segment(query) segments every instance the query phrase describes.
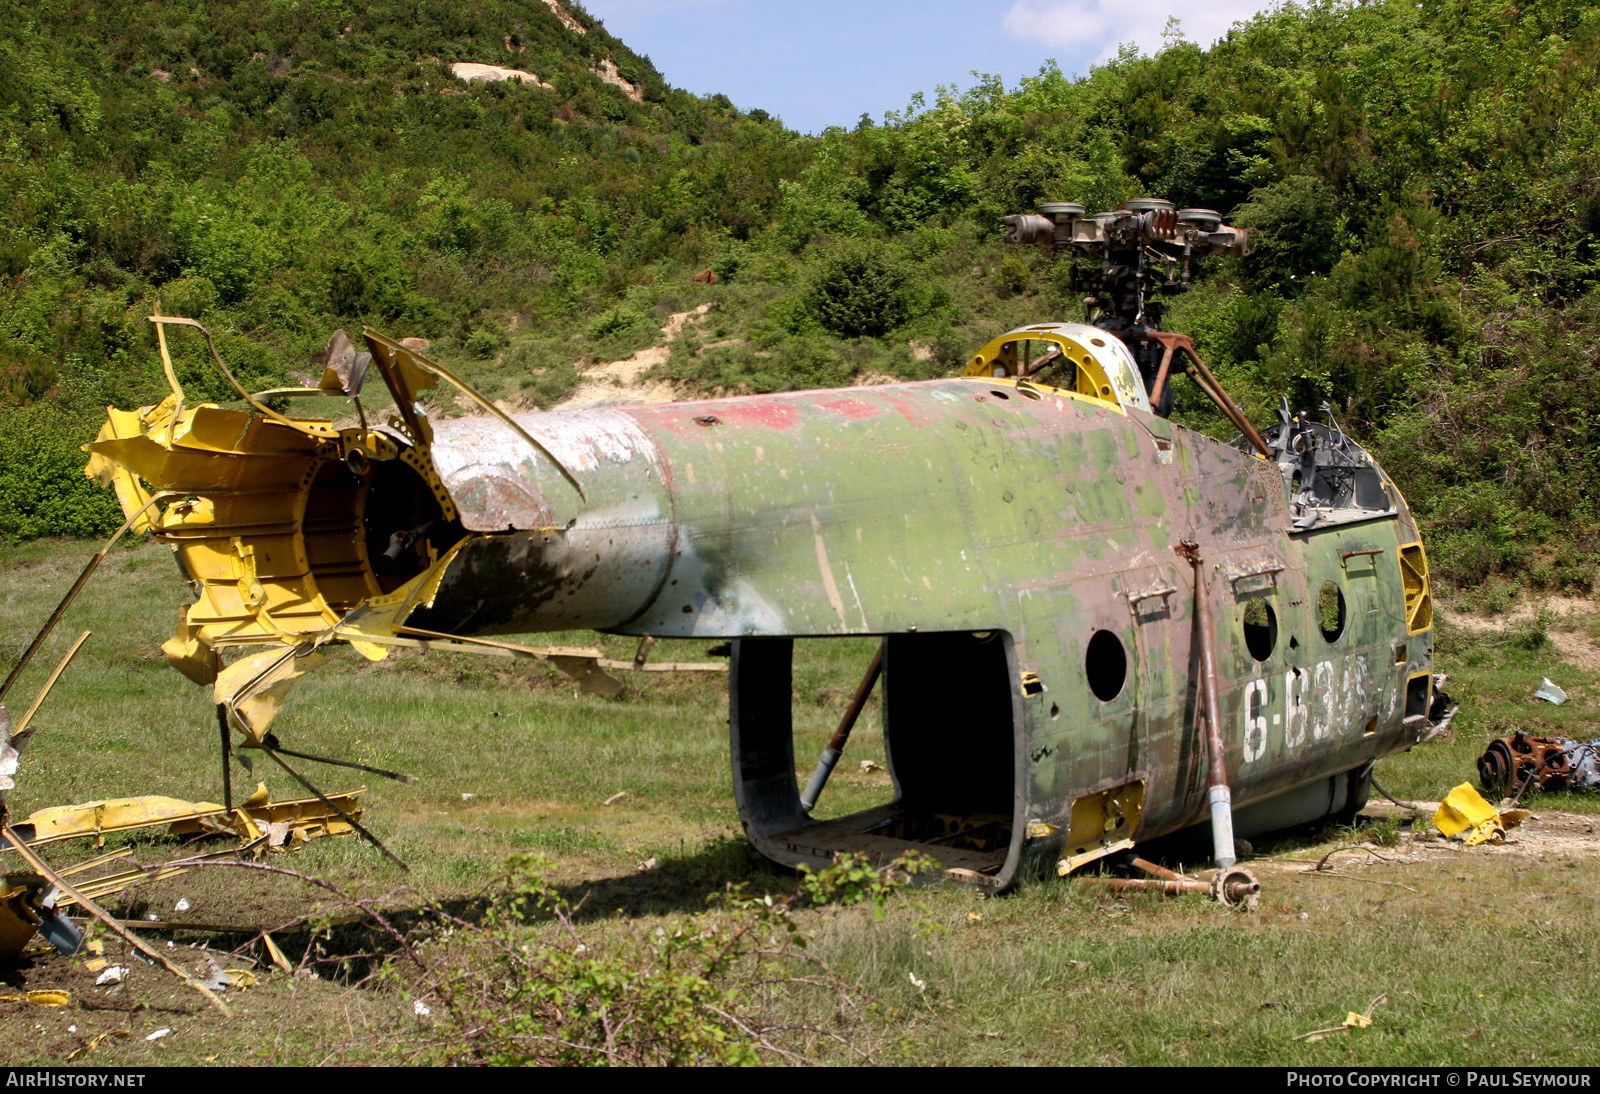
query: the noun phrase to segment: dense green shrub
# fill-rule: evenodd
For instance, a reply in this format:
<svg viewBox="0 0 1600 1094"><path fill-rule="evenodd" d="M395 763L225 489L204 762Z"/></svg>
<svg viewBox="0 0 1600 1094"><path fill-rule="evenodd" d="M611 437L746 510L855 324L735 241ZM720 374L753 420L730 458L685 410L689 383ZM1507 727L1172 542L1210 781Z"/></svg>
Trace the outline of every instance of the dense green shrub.
<svg viewBox="0 0 1600 1094"><path fill-rule="evenodd" d="M93 537L108 535L123 521L113 494L86 478L83 473L88 457L79 447L94 436L95 427L88 415L68 413L48 404L38 403L22 408L0 411L0 535L18 538L58 535Z"/></svg>
<svg viewBox="0 0 1600 1094"><path fill-rule="evenodd" d="M886 255L880 246L856 242L842 247L821 263L811 281L808 297L810 305L823 327L841 336L880 336L905 322L911 315L906 294L910 275L905 266Z"/></svg>

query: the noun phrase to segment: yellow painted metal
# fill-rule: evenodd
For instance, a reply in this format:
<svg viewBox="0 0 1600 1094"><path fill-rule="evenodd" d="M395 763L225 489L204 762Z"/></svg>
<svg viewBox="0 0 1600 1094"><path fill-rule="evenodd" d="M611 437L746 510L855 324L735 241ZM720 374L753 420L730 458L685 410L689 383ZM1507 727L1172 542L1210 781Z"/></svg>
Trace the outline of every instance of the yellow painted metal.
<svg viewBox="0 0 1600 1094"><path fill-rule="evenodd" d="M172 834L182 835L233 828L249 840L261 837L273 823L290 822L289 837L300 831L302 838L325 834L346 834L353 829L316 797L270 801L263 785L230 816L222 804L190 801L154 795L102 800L38 810L14 826L30 846L72 838L93 837L97 843L108 833L170 824ZM357 819L363 810L358 799L366 790L365 786L342 794L328 796L330 801Z"/></svg>
<svg viewBox="0 0 1600 1094"><path fill-rule="evenodd" d="M431 597L451 553L436 558L430 548L427 571L398 589L385 590L368 561L363 517L366 483L308 514L313 485L326 464L345 464L356 451L366 462L403 459L421 473L444 503L449 503L425 450L401 449L392 438L373 430L337 429L323 419L276 420L208 404L181 411L175 396L135 413L112 410L91 450L87 474L115 487L125 511L149 504L153 489L178 495L182 500L137 522L175 550L185 570L200 588L197 601L183 610L175 636L162 647L170 662L191 680L211 684L221 667L216 652L221 647L262 643L294 644L322 635L363 602L393 620ZM361 651L376 659L384 654L370 645Z"/></svg>
<svg viewBox="0 0 1600 1094"><path fill-rule="evenodd" d="M1046 355L1059 354L1061 367L1074 367L1074 384L1066 388L1029 384L1041 392L1082 399L1122 413L1127 405L1148 409L1148 401L1126 347L1112 335L1080 324L1046 324L1009 331L988 343L974 354L963 374L968 377L1017 382ZM1030 343L1048 347L1043 354L1033 355Z"/></svg>
<svg viewBox="0 0 1600 1094"><path fill-rule="evenodd" d="M1058 876L1066 876L1085 865L1122 851L1134 849L1135 844L1132 839L1125 839L1088 850L1082 853L1062 858L1057 865Z"/></svg>
<svg viewBox="0 0 1600 1094"><path fill-rule="evenodd" d="M1058 866L1058 873L1064 875L1086 863L1131 845L1131 840L1137 829L1145 795L1145 784L1142 779L1080 797L1073 802L1068 818L1062 859Z"/></svg>
<svg viewBox="0 0 1600 1094"><path fill-rule="evenodd" d="M99 800L73 805L50 807L35 811L15 827L34 845L68 838L92 836L98 840L106 833L155 826L202 814L221 814L222 806L205 802L194 803L164 796L152 796Z"/></svg>
<svg viewBox="0 0 1600 1094"><path fill-rule="evenodd" d="M291 689L300 677L322 664L325 659L312 648L300 656L301 646L285 651L275 647L243 658L219 672L214 685L214 702L227 708L233 725L243 731L257 745L263 741L268 728L286 700Z"/></svg>
<svg viewBox="0 0 1600 1094"><path fill-rule="evenodd" d="M0 960L9 962L18 958L36 932L40 919L27 902L27 896L37 885L27 884L28 880L38 881L37 875L14 875L0 879Z"/></svg>
<svg viewBox="0 0 1600 1094"><path fill-rule="evenodd" d="M1403 583L1408 634L1417 634L1429 630L1433 624L1429 570L1425 550L1420 541L1400 546L1398 553L1400 569Z"/></svg>
<svg viewBox="0 0 1600 1094"><path fill-rule="evenodd" d="M71 1002L70 993L61 990L41 989L0 995L0 1002L24 1002L35 1005L53 1007L62 1007L69 1006Z"/></svg>
<svg viewBox="0 0 1600 1094"><path fill-rule="evenodd" d="M336 810L314 797L272 801L267 798L264 785L259 785L256 793L234 812L227 822L240 829L247 840L267 836L272 847L284 842L295 844L324 835L345 835L354 831L350 823L339 816L338 809L358 821L364 810L359 798L366 792L364 786L348 792L326 795ZM203 831L203 823L214 818L197 817L174 824L172 831L176 836ZM277 829L284 839L274 839L274 826L287 825L287 829Z"/></svg>
<svg viewBox="0 0 1600 1094"><path fill-rule="evenodd" d="M1492 840L1498 842L1504 839L1505 824L1500 813L1468 783L1461 783L1449 792L1432 819L1434 824L1447 838L1464 833L1466 845L1473 846Z"/></svg>

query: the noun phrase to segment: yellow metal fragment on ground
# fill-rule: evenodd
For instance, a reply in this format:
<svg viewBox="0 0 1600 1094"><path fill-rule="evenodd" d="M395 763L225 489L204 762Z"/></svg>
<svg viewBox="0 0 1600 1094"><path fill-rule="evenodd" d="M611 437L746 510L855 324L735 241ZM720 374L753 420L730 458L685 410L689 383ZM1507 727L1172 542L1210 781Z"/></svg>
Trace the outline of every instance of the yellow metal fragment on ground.
<svg viewBox="0 0 1600 1094"><path fill-rule="evenodd" d="M263 931L261 936L271 961L279 970L285 973L292 973L293 969L287 958L268 932Z"/></svg>
<svg viewBox="0 0 1600 1094"><path fill-rule="evenodd" d="M316 797L270 801L264 784L259 784L254 794L229 815L222 805L210 802L191 802L155 795L98 801L40 809L14 827L31 845L78 837L102 838L103 834L168 824L172 835L181 835L234 831L249 842L268 835L270 846L299 842L325 834L340 835L354 831L348 823ZM365 786L345 793L330 795L328 799L350 816L359 819L363 807L358 800Z"/></svg>
<svg viewBox="0 0 1600 1094"><path fill-rule="evenodd" d="M1487 801L1469 783L1462 783L1450 791L1433 817L1433 824L1448 838L1462 833L1467 846L1475 846L1491 840L1498 842L1503 841L1506 829L1516 825L1529 814L1524 810L1510 810L1503 814Z"/></svg>
<svg viewBox="0 0 1600 1094"><path fill-rule="evenodd" d="M13 993L0 995L0 1003L9 1002L24 1002L35 1005L51 1007L62 1007L70 1005L71 999L69 992L58 990L31 990L21 993Z"/></svg>
<svg viewBox="0 0 1600 1094"><path fill-rule="evenodd" d="M1315 1030L1292 1038L1293 1042L1315 1043L1322 1040L1333 1034L1345 1033L1351 1030L1370 1028L1373 1023L1372 1015L1377 1007L1387 1002L1387 995L1383 994L1374 999L1364 1013L1348 1012L1343 1022L1338 1026Z"/></svg>
<svg viewBox="0 0 1600 1094"><path fill-rule="evenodd" d="M30 886L13 884L13 879L9 877L0 882L0 960L11 961L20 955L37 930L39 918L35 911L29 907L27 899Z"/></svg>
<svg viewBox="0 0 1600 1094"><path fill-rule="evenodd" d="M199 832L208 826L225 825L239 831L245 839L255 840L265 836L269 847L296 846L310 839L325 835L345 835L355 830L340 816L337 809L358 821L364 808L358 798L366 791L364 786L348 792L327 795L327 799L338 809L331 808L316 797L274 801L267 800L262 783L253 795L229 817L219 815L174 824L172 834L181 835Z"/></svg>
<svg viewBox="0 0 1600 1094"><path fill-rule="evenodd" d="M222 812L222 805L206 802L193 803L156 794L130 798L98 800L79 804L44 808L36 811L14 827L32 844L83 836L100 836L106 833L148 827L209 814Z"/></svg>
<svg viewBox="0 0 1600 1094"><path fill-rule="evenodd" d="M131 1037L131 1030L109 1030L96 1034L88 1039L83 1045L66 1056L66 1060L70 1061L95 1050L107 1037L114 1037L125 1040Z"/></svg>

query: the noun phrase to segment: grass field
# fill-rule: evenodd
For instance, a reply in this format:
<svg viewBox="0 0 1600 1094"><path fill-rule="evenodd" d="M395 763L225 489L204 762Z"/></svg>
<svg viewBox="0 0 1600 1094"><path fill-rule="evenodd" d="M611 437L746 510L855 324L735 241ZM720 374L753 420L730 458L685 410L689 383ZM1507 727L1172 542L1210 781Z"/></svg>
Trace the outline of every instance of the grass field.
<svg viewBox="0 0 1600 1094"><path fill-rule="evenodd" d="M892 896L881 920L867 904L798 909L792 921L861 1007L844 1018L827 992L771 991L766 1005L872 1046L877 1062L992 1064L1437 1064L1594 1063L1600 999L1594 952L1600 933L1600 839L1585 829L1600 800L1559 794L1535 802L1541 818L1512 846L1461 851L1404 836L1378 860L1348 852L1334 878L1307 872L1325 852L1373 833L1329 830L1271 842L1251 862L1266 885L1259 911L1235 914L1199 898L1124 897L1083 885L1036 881L998 898L935 885ZM299 687L274 729L288 746L417 774L415 787L310 764L303 767L327 791L368 783L366 821L413 868L407 875L355 838L322 839L270 861L372 897L396 891L401 906L437 900L468 910L518 852L547 857L551 882L579 908L573 924L597 951L633 945L704 911L709 897L740 881L758 893L793 894L797 880L754 856L741 837L727 770L725 677L634 673L618 700L594 699L545 666L403 652L372 666L343 650ZM210 693L173 673L160 653L185 593L166 548L143 543L112 554L9 700L19 712L79 630L95 632L44 708L8 804L14 819L43 806L139 794L221 800ZM100 1031L128 1030L79 1058L87 1064L407 1061L423 1050L434 1018L416 1014L402 975L353 988L366 964L322 962L316 978L260 972L260 985L230 996L236 1017L229 1023L165 974L134 962L123 985L99 988L81 960L44 956L2 976L13 988L67 988L73 1005L57 1009L0 1001L0 1061L57 1063ZM1487 736L1516 728L1580 738L1596 737L1595 616L1577 612L1552 622L1526 610L1510 623L1440 624L1438 661L1462 707L1450 739L1381 762L1377 777L1397 798L1434 800L1468 780ZM143 886L110 904L128 918L171 917L181 896L191 921L273 929L313 912L326 895L293 878L213 869ZM0 654L8 666L91 553L88 545L33 543L0 554ZM796 673L797 755L809 764L834 724L872 650L869 642L803 645ZM860 774L858 761L885 759L871 706L818 811L841 814L888 798L887 773ZM1381 995L1371 1026L1310 1042L1292 1039L1365 1010ZM177 856L176 842L148 834L131 841L136 862ZM1573 699L1559 708L1529 698L1543 675L1562 683ZM655 659L704 660L704 644L662 643ZM275 797L300 796L289 779L257 763ZM93 852L59 843L45 852L59 866ZM289 930L278 935L296 961L313 936ZM526 928L529 940L558 941L562 930L545 921ZM830 1041L812 1055L841 1062L862 1057ZM330 960L348 943L337 929L317 936ZM187 949L215 936L153 932ZM632 640L600 638L612 656L631 657ZM591 643L579 634L539 639ZM235 787L254 785L236 766Z"/></svg>

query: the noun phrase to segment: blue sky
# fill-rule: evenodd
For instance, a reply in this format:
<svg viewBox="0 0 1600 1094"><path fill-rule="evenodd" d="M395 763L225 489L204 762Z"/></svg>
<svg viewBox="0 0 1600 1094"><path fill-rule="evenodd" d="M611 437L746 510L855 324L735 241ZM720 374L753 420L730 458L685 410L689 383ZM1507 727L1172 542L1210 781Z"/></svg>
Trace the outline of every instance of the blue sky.
<svg viewBox="0 0 1600 1094"><path fill-rule="evenodd" d="M698 93L725 92L741 109L763 108L802 132L817 132L830 125L853 126L864 111L879 120L886 110L903 110L914 92L932 93L938 85L971 86L970 70L1001 74L1009 87L1053 57L1067 74L1084 74L1092 64L1116 54L1119 42L1132 41L1148 53L1160 47L1168 15L1178 15L1185 38L1208 46L1234 23L1272 5L1263 0L890 0L582 0L584 8L638 53L647 54L671 84Z"/></svg>

